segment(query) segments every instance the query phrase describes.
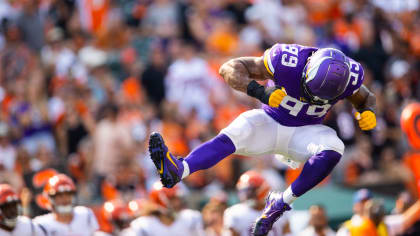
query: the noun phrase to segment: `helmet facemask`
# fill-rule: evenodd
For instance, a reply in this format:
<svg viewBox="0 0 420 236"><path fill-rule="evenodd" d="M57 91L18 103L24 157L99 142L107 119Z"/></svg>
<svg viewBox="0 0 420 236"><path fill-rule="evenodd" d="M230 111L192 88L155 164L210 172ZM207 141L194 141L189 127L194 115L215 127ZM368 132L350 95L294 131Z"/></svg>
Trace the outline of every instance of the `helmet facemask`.
<svg viewBox="0 0 420 236"><path fill-rule="evenodd" d="M132 220L132 218L127 216L128 217L122 217L118 219L113 219L111 222L114 227L114 233L118 233L127 228L130 227L130 224Z"/></svg>
<svg viewBox="0 0 420 236"><path fill-rule="evenodd" d="M335 100L341 95L343 94L348 85L350 80L349 60L340 50L329 48L320 49L312 54L308 59L301 76L301 92L306 100L307 99L310 104L317 105L324 105L330 103Z"/></svg>
<svg viewBox="0 0 420 236"><path fill-rule="evenodd" d="M14 201L3 204L0 207L0 223L8 228L13 229L16 225L17 221L17 217L21 214L22 211L19 200L15 201Z"/></svg>
<svg viewBox="0 0 420 236"><path fill-rule="evenodd" d="M59 192L54 195L50 195L49 197L51 205L51 206L56 213L62 215L68 215L73 213L73 209L75 204L75 196L74 192Z"/></svg>
<svg viewBox="0 0 420 236"><path fill-rule="evenodd" d="M301 86L302 92L306 99L308 99L308 102L313 105L323 105L328 103L329 101L318 97L312 94L306 83L306 78L305 73L303 73L301 81Z"/></svg>

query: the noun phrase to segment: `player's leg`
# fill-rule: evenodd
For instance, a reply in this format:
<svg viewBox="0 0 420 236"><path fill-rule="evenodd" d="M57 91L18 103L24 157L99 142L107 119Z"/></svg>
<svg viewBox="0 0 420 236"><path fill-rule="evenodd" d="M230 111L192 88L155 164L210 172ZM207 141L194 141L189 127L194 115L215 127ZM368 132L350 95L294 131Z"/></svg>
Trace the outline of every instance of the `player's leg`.
<svg viewBox="0 0 420 236"><path fill-rule="evenodd" d="M150 138L149 145L149 149L151 157L159 171L163 185L167 187L171 187L184 178L198 170L207 169L213 166L229 155L233 153L246 155L271 153L275 150L276 144L276 139L277 123L262 111L257 109L241 113L229 126L224 129L214 138L202 144L191 152L185 159L178 159L173 157L164 143L163 138L157 133L153 133Z"/></svg>
<svg viewBox="0 0 420 236"><path fill-rule="evenodd" d="M322 125L312 125L308 126L298 127L293 135L289 144L289 156L295 160L301 162L305 162L301 173L298 177L284 193L284 200L289 204L315 186L331 173L333 169L339 161L344 151L344 144L338 137L335 131L329 127Z"/></svg>
<svg viewBox="0 0 420 236"><path fill-rule="evenodd" d="M178 159L172 156L165 144L162 137L157 133L153 133L150 138L149 150L152 158L160 174L162 183L165 187L172 187L182 179L199 170L210 168L229 155L235 152L235 147L230 138L224 134L221 133L212 139L202 144L193 150L185 159L181 158Z"/></svg>
<svg viewBox="0 0 420 236"><path fill-rule="evenodd" d="M297 127L296 128L288 143L288 156L294 160L305 163L301 172L297 179L290 185L284 193L273 193L268 196L266 206L263 214L257 221L254 228L254 235L266 235L271 228L273 223L286 211L291 209L290 205L294 200L314 187L330 174L333 169L340 159L344 151L344 145L341 140L337 137L336 132L327 126L319 125Z"/></svg>

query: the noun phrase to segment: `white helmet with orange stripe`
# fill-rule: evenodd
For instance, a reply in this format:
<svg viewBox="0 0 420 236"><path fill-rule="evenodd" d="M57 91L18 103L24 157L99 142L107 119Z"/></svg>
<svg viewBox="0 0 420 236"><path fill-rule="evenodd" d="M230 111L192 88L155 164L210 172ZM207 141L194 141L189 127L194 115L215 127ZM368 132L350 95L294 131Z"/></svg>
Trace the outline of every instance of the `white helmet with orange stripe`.
<svg viewBox="0 0 420 236"><path fill-rule="evenodd" d="M76 186L71 178L64 174L56 174L50 178L44 188L44 195L46 195L49 201L49 208L56 213L61 214L71 214L73 210L75 194L76 192Z"/></svg>

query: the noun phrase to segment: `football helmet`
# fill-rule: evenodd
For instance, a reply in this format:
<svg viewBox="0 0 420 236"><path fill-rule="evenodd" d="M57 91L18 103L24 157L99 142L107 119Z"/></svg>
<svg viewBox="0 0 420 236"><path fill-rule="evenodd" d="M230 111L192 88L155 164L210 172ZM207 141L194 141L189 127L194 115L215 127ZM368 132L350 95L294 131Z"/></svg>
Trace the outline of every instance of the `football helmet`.
<svg viewBox="0 0 420 236"><path fill-rule="evenodd" d="M142 215L145 207L148 203L148 200L143 198L139 198L137 199L131 200L128 204L128 205L130 212L132 212L134 218L138 217Z"/></svg>
<svg viewBox="0 0 420 236"><path fill-rule="evenodd" d="M414 103L407 105L403 110L401 116L401 121L400 119L402 129L407 136L408 140L410 144L413 148L420 149L420 103Z"/></svg>
<svg viewBox="0 0 420 236"><path fill-rule="evenodd" d="M149 193L149 199L153 202L160 205L161 206L167 208L172 208L175 207L171 204L170 200L179 199L183 196L183 194L179 186L175 186L171 188L168 188L164 187L160 181L158 181L154 183L152 188L150 192Z"/></svg>
<svg viewBox="0 0 420 236"><path fill-rule="evenodd" d="M6 184L0 184L0 224L1 224L9 228L14 228L16 224L19 213L20 200L19 197L13 189L12 189L10 185Z"/></svg>
<svg viewBox="0 0 420 236"><path fill-rule="evenodd" d="M325 48L323 49L319 49L310 56L303 70L302 77L302 88L305 98L308 99L311 104L323 105L339 97L346 89L350 80L350 66L349 59L339 50L331 48Z"/></svg>
<svg viewBox="0 0 420 236"><path fill-rule="evenodd" d="M241 201L250 200L260 200L258 201L264 200L266 196L270 190L270 187L267 182L261 174L255 171L251 170L250 170L241 175L236 185L236 187L238 191L239 197Z"/></svg>
<svg viewBox="0 0 420 236"><path fill-rule="evenodd" d="M66 214L70 214L73 209L73 204L74 196L73 196L76 192L76 186L71 178L64 174L58 174L51 177L48 181L44 188L44 195L48 196L49 204L49 208L59 213ZM58 194L62 194L64 193L70 193L72 196L71 202L67 202L63 204L56 202L56 198Z"/></svg>
<svg viewBox="0 0 420 236"><path fill-rule="evenodd" d="M112 224L114 228L114 232L128 227L130 223L133 218L133 213L125 202L119 199L115 199L115 200L105 202L103 206L103 210L106 220Z"/></svg>
<svg viewBox="0 0 420 236"><path fill-rule="evenodd" d="M59 173L55 170L51 168L50 168L39 171L35 174L32 179L32 184L33 182L34 187L38 188L45 187L45 185L51 177L58 174Z"/></svg>
<svg viewBox="0 0 420 236"><path fill-rule="evenodd" d="M44 192L49 196L54 196L58 193L62 193L67 192L75 193L76 191L76 187L72 179L66 175L64 174L59 174L52 176L48 181L44 188Z"/></svg>

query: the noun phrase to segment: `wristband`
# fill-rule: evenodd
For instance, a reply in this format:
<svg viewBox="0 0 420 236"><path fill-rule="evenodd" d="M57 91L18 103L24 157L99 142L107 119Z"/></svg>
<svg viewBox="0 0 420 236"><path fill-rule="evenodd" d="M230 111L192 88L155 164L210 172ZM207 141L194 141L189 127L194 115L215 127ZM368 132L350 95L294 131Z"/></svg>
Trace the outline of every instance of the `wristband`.
<svg viewBox="0 0 420 236"><path fill-rule="evenodd" d="M254 80L253 80L248 84L247 89L247 94L252 97L259 99L262 103L267 104L268 104L269 98L270 95L272 91L271 92L267 91L266 91L265 87L261 85Z"/></svg>

